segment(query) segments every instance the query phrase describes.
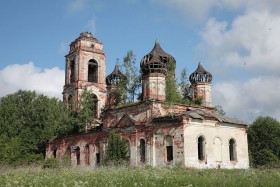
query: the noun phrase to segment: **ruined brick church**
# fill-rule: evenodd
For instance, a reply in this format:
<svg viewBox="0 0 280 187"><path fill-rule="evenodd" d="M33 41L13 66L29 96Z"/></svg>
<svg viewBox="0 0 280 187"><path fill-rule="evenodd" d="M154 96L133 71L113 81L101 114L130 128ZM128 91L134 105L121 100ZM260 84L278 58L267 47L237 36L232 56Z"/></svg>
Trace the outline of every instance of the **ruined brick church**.
<svg viewBox="0 0 280 187"><path fill-rule="evenodd" d="M176 63L175 58L165 52L157 40L150 53L144 56L140 62L142 89L142 100L128 105L117 106L113 91L117 87L118 80L124 78L117 65L112 73L106 77L106 58L103 48L103 44L90 33L84 32L74 41L70 45L70 52L66 55L65 84L63 90L63 99L65 103L72 101L77 102L85 88L95 96L95 113L94 129L85 132L57 138L50 141L46 148L46 158L61 158L68 155L71 159L71 164L75 166L95 168L99 166L105 157L109 131L114 130L127 141L129 148L129 160L131 166L170 166L179 165L194 168L249 168L247 136L247 123L242 121L217 114L212 105L211 87L212 75L199 64L197 69L190 75L189 79L193 91L192 98L202 97L202 106L193 105L177 104L170 108L165 102L165 95L167 64L171 58L172 63ZM101 110L105 111L101 118Z"/></svg>

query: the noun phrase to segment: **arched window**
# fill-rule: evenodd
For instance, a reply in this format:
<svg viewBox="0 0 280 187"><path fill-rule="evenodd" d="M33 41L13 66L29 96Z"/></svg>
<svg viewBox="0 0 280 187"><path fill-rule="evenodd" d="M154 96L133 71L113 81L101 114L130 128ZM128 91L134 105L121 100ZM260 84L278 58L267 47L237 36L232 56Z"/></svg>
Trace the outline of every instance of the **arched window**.
<svg viewBox="0 0 280 187"><path fill-rule="evenodd" d="M236 143L234 139L230 139L229 142L229 149L230 161L236 161L237 159L236 147Z"/></svg>
<svg viewBox="0 0 280 187"><path fill-rule="evenodd" d="M126 143L127 151L126 157L128 161L130 160L130 156L131 152L130 148L130 144L128 140L126 140L125 143Z"/></svg>
<svg viewBox="0 0 280 187"><path fill-rule="evenodd" d="M92 82L96 83L99 81L97 80L98 74L98 65L96 61L92 59L88 62L88 82Z"/></svg>
<svg viewBox="0 0 280 187"><path fill-rule="evenodd" d="M76 61L72 60L70 62L70 83L74 82L75 80L75 62Z"/></svg>
<svg viewBox="0 0 280 187"><path fill-rule="evenodd" d="M67 147L67 148L64 154L64 158L72 160L71 159L71 151L70 147Z"/></svg>
<svg viewBox="0 0 280 187"><path fill-rule="evenodd" d="M57 149L54 149L53 152L53 158L56 158L57 156Z"/></svg>
<svg viewBox="0 0 280 187"><path fill-rule="evenodd" d="M74 109L74 105L73 96L71 95L69 95L67 101L68 108L73 110Z"/></svg>
<svg viewBox="0 0 280 187"><path fill-rule="evenodd" d="M86 145L84 149L84 153L85 157L84 155L85 159L85 163L86 165L90 165L90 152L89 145Z"/></svg>
<svg viewBox="0 0 280 187"><path fill-rule="evenodd" d="M78 146L76 149L76 157L77 165L80 165L80 149Z"/></svg>
<svg viewBox="0 0 280 187"><path fill-rule="evenodd" d="M198 139L198 159L201 160L205 160L205 140L203 136L200 136Z"/></svg>
<svg viewBox="0 0 280 187"><path fill-rule="evenodd" d="M166 136L165 142L166 148L166 161L169 162L173 160L173 141L171 136Z"/></svg>
<svg viewBox="0 0 280 187"><path fill-rule="evenodd" d="M99 165L101 161L100 154L100 146L96 144L95 146L96 158L96 165Z"/></svg>
<svg viewBox="0 0 280 187"><path fill-rule="evenodd" d="M145 161L145 140L144 139L140 139L140 161L144 163Z"/></svg>
<svg viewBox="0 0 280 187"><path fill-rule="evenodd" d="M98 99L96 95L94 93L93 96L93 103L92 107L94 107L92 109L94 114L94 118L95 116L97 119L98 115Z"/></svg>

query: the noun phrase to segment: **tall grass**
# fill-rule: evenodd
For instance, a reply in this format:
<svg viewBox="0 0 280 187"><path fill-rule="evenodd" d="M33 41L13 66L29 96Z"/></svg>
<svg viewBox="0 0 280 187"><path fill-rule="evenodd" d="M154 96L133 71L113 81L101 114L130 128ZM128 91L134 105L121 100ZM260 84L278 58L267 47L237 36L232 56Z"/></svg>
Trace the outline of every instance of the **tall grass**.
<svg viewBox="0 0 280 187"><path fill-rule="evenodd" d="M113 186L125 187L148 186L158 186L162 187L166 186L170 187L177 186L183 187L200 186L228 186L226 187L235 186L241 187L252 186L280 186L280 169L260 169L238 170L201 170L182 168L178 167L172 168L138 168L116 167L103 167L96 170L88 169L68 169L64 168L60 169L42 169L38 167L4 168L2 166L0 173L0 186L28 186L39 187L43 186L60 187L69 186L82 187L86 186L90 187L95 186Z"/></svg>

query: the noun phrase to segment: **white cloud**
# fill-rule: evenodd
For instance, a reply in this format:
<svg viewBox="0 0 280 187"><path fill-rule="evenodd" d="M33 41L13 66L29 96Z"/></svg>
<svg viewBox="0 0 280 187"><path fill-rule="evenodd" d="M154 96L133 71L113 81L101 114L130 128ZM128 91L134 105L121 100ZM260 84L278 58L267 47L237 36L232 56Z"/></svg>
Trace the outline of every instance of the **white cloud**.
<svg viewBox="0 0 280 187"><path fill-rule="evenodd" d="M279 0L245 0L247 1L241 0L219 0L217 5L221 8L234 9L240 9L247 10L260 11L266 10L274 13L279 14L279 10L280 6Z"/></svg>
<svg viewBox="0 0 280 187"><path fill-rule="evenodd" d="M67 9L70 13L74 13L82 11L85 7L86 9L86 7L88 0L73 0L67 5Z"/></svg>
<svg viewBox="0 0 280 187"><path fill-rule="evenodd" d="M232 1L226 1L222 0L216 5L211 5L223 8L241 10L231 22L227 21L220 21L216 18L209 18L200 34L202 40L198 45L199 53L205 55L206 62L214 77L213 88L213 99L214 105L221 105L228 115L252 122L258 116L264 116L268 115L280 120L280 110L278 104L280 101L280 65L279 61L280 57L280 45L279 41L280 25L279 12L276 7L280 8L280 3L275 1L249 0L245 2L240 0Z"/></svg>
<svg viewBox="0 0 280 187"><path fill-rule="evenodd" d="M0 97L16 92L20 89L25 90L33 90L51 97L56 97L62 100L62 91L64 83L64 71L56 67L49 69L41 69L34 66L33 62L28 62L30 63L19 65L21 64L15 64L9 65L1 70L0 68Z"/></svg>
<svg viewBox="0 0 280 187"><path fill-rule="evenodd" d="M89 20L88 21L86 25L86 29L88 29L88 31L94 34L95 34L96 30L96 22L95 18L93 18Z"/></svg>
<svg viewBox="0 0 280 187"><path fill-rule="evenodd" d="M278 16L272 15L267 12L249 12L236 18L230 26L227 22L219 22L213 18L209 19L204 30L201 33L202 41L198 47L214 61L221 61L226 65L245 68L252 71L257 70L273 72L279 72L280 68L279 58L280 60L280 44L278 41L280 30L280 21Z"/></svg>
<svg viewBox="0 0 280 187"><path fill-rule="evenodd" d="M224 81L213 85L213 101L214 105L221 105L229 116L237 117L247 121L251 122L258 116L264 116L268 115L280 120L280 112L279 105L280 97L279 93L280 89L280 76L277 77L273 76L258 76L250 79L242 83L235 81L227 82L229 81Z"/></svg>
<svg viewBox="0 0 280 187"><path fill-rule="evenodd" d="M280 5L279 0L245 0L247 1L241 0L151 0L152 2L169 7L173 9L177 10L184 16L186 20L191 21L202 21L206 20L208 16L212 13L216 11L225 11L229 10L240 11L247 11L249 10L258 12L259 11L263 11L265 10L272 13L279 14Z"/></svg>

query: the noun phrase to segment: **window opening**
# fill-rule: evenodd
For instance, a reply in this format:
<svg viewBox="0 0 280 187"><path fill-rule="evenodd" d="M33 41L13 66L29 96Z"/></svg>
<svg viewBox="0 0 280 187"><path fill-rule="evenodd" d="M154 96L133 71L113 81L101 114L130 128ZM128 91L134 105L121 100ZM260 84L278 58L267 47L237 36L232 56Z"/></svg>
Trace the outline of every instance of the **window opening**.
<svg viewBox="0 0 280 187"><path fill-rule="evenodd" d="M236 143L234 139L230 139L229 144L230 159L230 161L236 161L237 160L236 147Z"/></svg>
<svg viewBox="0 0 280 187"><path fill-rule="evenodd" d="M95 147L95 154L96 152L95 156L96 164L98 166L99 165L101 161L100 148L99 144L96 144Z"/></svg>
<svg viewBox="0 0 280 187"><path fill-rule="evenodd" d="M53 150L53 158L56 158L57 154L57 150L55 150L57 149Z"/></svg>
<svg viewBox="0 0 280 187"><path fill-rule="evenodd" d="M98 68L98 65L96 61L92 59L92 61L91 59L88 63L88 82L92 82L97 83L97 79L98 71L97 72Z"/></svg>
<svg viewBox="0 0 280 187"><path fill-rule="evenodd" d="M76 157L77 165L80 165L80 149L78 146L76 149Z"/></svg>
<svg viewBox="0 0 280 187"><path fill-rule="evenodd" d="M131 151L130 148L130 144L128 140L124 141L126 142L127 151L126 158L128 160L130 160L130 155Z"/></svg>
<svg viewBox="0 0 280 187"><path fill-rule="evenodd" d="M205 160L205 140L203 136L200 136L198 139L198 159L201 160Z"/></svg>
<svg viewBox="0 0 280 187"><path fill-rule="evenodd" d="M96 153L96 164L99 165L100 163L100 153Z"/></svg>
<svg viewBox="0 0 280 187"><path fill-rule="evenodd" d="M72 60L70 62L70 83L74 82L75 80L75 62L76 61Z"/></svg>
<svg viewBox="0 0 280 187"><path fill-rule="evenodd" d="M173 160L173 141L171 136L166 136L166 160L169 162Z"/></svg>
<svg viewBox="0 0 280 187"><path fill-rule="evenodd" d="M145 140L144 139L140 139L140 161L144 163L145 161Z"/></svg>
<svg viewBox="0 0 280 187"><path fill-rule="evenodd" d="M70 147L67 147L66 151L64 155L64 158L65 156L68 160L68 157L71 161L71 151Z"/></svg>
<svg viewBox="0 0 280 187"><path fill-rule="evenodd" d="M97 119L98 115L98 99L96 95L94 93L93 98L93 107L92 110L95 118L96 117Z"/></svg>
<svg viewBox="0 0 280 187"><path fill-rule="evenodd" d="M86 165L90 165L90 152L89 145L86 145L85 148L84 152L85 156L85 163Z"/></svg>
<svg viewBox="0 0 280 187"><path fill-rule="evenodd" d="M74 109L74 104L72 95L69 95L68 97L68 101L67 105L68 103L68 108L72 110Z"/></svg>

